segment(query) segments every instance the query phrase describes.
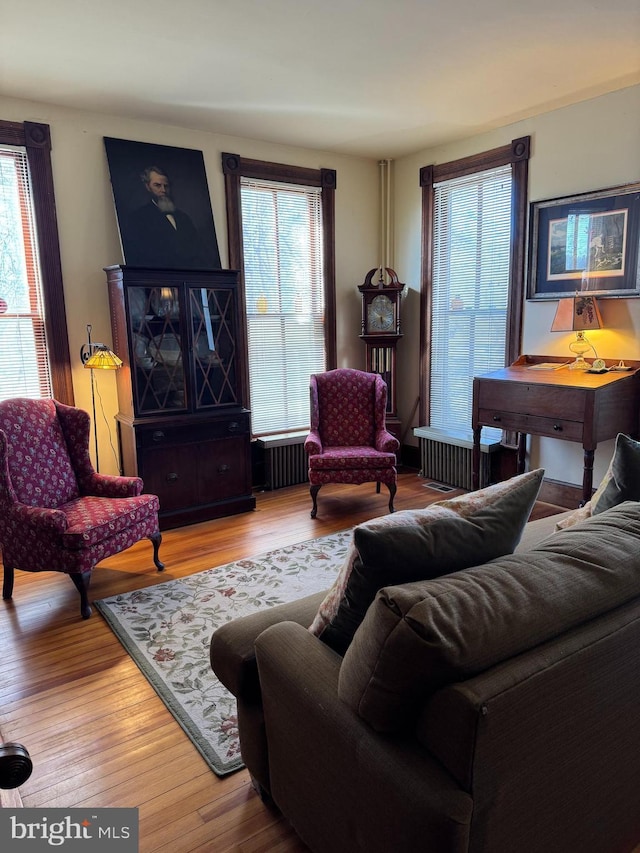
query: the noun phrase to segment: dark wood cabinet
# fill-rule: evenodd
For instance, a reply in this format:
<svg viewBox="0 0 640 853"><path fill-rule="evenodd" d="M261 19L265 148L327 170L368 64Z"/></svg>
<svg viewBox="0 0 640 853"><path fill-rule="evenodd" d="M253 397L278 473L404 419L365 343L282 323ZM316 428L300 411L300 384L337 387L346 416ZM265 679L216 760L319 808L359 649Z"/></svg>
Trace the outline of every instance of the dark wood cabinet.
<svg viewBox="0 0 640 853"><path fill-rule="evenodd" d="M125 266L106 267L114 348L124 363L117 376L119 410L117 420L123 473L143 477L146 491L159 495L161 527L168 528L253 509L256 503L251 490L250 412L245 408L245 345L238 309L237 272L226 270L200 271L156 270Z"/></svg>

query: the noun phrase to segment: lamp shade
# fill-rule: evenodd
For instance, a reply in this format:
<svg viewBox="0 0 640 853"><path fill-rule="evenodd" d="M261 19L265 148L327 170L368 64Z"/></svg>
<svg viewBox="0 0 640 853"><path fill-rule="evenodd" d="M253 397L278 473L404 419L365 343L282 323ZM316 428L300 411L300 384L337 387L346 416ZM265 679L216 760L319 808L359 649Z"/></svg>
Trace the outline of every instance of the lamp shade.
<svg viewBox="0 0 640 853"><path fill-rule="evenodd" d="M551 328L551 332L576 331L583 331L603 328L602 318L595 297L577 294L573 297L559 299L555 316Z"/></svg>
<svg viewBox="0 0 640 853"><path fill-rule="evenodd" d="M105 346L97 345L94 351L84 363L85 369L117 369L121 367L123 363L119 357Z"/></svg>

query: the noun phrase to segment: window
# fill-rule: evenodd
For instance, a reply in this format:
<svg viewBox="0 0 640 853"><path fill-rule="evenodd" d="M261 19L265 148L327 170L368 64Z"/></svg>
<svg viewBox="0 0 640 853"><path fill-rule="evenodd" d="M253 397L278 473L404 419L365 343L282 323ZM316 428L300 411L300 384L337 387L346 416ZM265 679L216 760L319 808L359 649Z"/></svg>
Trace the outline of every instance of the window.
<svg viewBox="0 0 640 853"><path fill-rule="evenodd" d="M245 160L234 155L223 155L229 215L230 267L242 270L247 335L249 400L253 435L265 435L303 430L309 427L309 375L335 366L335 312L333 242L333 212L335 173L330 170L309 170Z"/></svg>
<svg viewBox="0 0 640 853"><path fill-rule="evenodd" d="M421 422L437 428L469 431L471 427L473 377L503 367L518 355L521 327L521 307L524 290L524 213L526 209L526 168L529 138L478 157L425 169L421 173L425 197L425 258L423 278L422 395ZM494 437L501 438L500 430L493 430Z"/></svg>
<svg viewBox="0 0 640 853"><path fill-rule="evenodd" d="M49 397L53 396L45 334L43 301L27 160L24 150L0 147L0 300L2 331L0 338L0 363L2 371L0 398L23 397Z"/></svg>
<svg viewBox="0 0 640 853"><path fill-rule="evenodd" d="M241 199L244 259L244 278L247 322L252 420L254 433L262 434L299 429L309 424L309 375L325 370L324 321L324 295L322 283L322 240L321 189L257 181L243 178L241 182Z"/></svg>
<svg viewBox="0 0 640 853"><path fill-rule="evenodd" d="M54 397L72 405L73 398L51 169L49 129L47 125L0 121L0 301L0 400L16 396L37 397Z"/></svg>

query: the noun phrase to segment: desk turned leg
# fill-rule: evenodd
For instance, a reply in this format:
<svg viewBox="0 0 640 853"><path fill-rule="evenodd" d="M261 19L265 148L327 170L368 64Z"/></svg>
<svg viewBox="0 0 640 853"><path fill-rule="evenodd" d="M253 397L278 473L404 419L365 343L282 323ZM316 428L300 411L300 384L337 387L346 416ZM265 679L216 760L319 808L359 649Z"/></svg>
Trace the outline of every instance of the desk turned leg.
<svg viewBox="0 0 640 853"><path fill-rule="evenodd" d="M525 472L526 455L526 440L527 436L526 433L518 433L517 466L517 473L521 474Z"/></svg>
<svg viewBox="0 0 640 853"><path fill-rule="evenodd" d="M584 456L583 483L583 498L580 506L582 506L589 501L592 495L593 473L593 469L595 450L590 450L584 449Z"/></svg>
<svg viewBox="0 0 640 853"><path fill-rule="evenodd" d="M474 491L479 489L480 479L480 449L481 427L474 427L473 432L472 470L472 490Z"/></svg>

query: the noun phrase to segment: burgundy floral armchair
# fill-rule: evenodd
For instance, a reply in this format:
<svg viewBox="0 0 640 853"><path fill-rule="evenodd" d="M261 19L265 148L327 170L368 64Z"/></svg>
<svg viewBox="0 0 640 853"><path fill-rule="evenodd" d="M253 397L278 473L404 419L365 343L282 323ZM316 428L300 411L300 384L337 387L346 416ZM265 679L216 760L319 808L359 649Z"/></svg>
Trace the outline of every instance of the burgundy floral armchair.
<svg viewBox="0 0 640 853"><path fill-rule="evenodd" d="M154 563L159 571L164 568L158 555L161 538L158 521L159 500L155 495L141 494L144 485L140 478L103 475L95 472L89 454L90 419L86 412L54 401L17 398L0 402L0 539L4 568L3 599L12 598L15 568L26 571L58 571L68 573L80 594L82 617L86 619L91 615L88 592L92 569L98 561L124 550L146 536L152 541Z"/></svg>
<svg viewBox="0 0 640 853"><path fill-rule="evenodd" d="M394 511L393 501L397 488L396 452L399 446L398 440L387 430L385 425L387 390L384 380L377 374L346 368L342 368L310 376L310 432L305 442L305 450L308 455L310 491L313 504L310 517L315 518L317 514L317 495L322 485L330 483L361 484L367 482L376 482L378 493L383 482L390 491L389 510Z"/></svg>

